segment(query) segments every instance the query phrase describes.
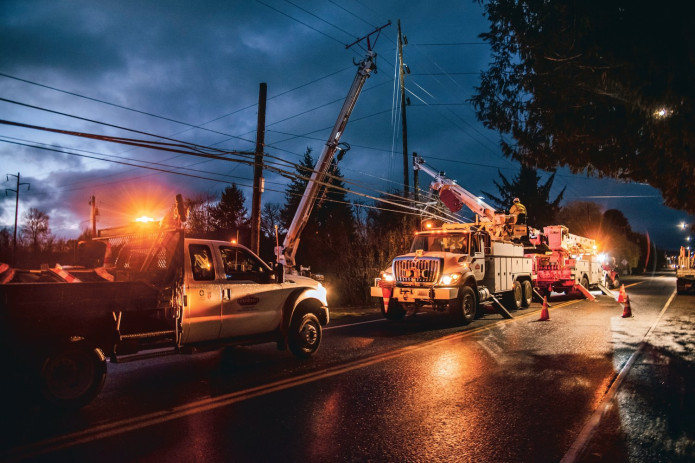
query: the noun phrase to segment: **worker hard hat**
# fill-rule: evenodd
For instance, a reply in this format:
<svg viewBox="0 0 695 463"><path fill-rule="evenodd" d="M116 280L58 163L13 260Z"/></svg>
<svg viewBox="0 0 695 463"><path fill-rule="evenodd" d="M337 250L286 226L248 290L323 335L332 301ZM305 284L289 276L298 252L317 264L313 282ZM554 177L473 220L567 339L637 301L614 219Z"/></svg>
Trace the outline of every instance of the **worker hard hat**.
<svg viewBox="0 0 695 463"><path fill-rule="evenodd" d="M520 202L519 198L517 197L513 199L514 204L515 203Z"/></svg>

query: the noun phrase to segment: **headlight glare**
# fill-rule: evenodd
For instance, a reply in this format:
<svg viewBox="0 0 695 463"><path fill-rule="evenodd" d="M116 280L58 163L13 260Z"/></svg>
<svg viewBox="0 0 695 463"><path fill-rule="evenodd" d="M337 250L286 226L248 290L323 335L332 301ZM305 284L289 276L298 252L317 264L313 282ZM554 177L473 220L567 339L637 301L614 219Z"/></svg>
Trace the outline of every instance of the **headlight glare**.
<svg viewBox="0 0 695 463"><path fill-rule="evenodd" d="M445 274L440 277L440 284L443 285L448 286L457 283L461 277L461 273L452 273L450 274Z"/></svg>

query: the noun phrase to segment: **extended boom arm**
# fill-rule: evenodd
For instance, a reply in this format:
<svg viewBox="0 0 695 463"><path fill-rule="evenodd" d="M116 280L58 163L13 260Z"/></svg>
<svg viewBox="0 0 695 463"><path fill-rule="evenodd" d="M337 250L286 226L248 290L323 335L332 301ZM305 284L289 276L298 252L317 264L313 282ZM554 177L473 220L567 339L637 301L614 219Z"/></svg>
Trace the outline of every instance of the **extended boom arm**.
<svg viewBox="0 0 695 463"><path fill-rule="evenodd" d="M495 209L459 185L453 180L446 178L443 172L437 172L425 165L423 158L419 156L414 158L414 170L420 170L428 174L434 178L434 181L430 184L430 188L438 192L442 201L453 212L458 212L464 204L473 212L479 216L481 222L485 222L500 223L500 219L495 219L498 215Z"/></svg>
<svg viewBox="0 0 695 463"><path fill-rule="evenodd" d="M337 148L346 125L364 84L366 80L376 68L375 59L377 54L369 50L364 60L360 62L356 75L328 140L317 162L287 233L282 248L276 251L278 255L278 262L286 267L295 267L295 257L301 233L308 221L313 206Z"/></svg>

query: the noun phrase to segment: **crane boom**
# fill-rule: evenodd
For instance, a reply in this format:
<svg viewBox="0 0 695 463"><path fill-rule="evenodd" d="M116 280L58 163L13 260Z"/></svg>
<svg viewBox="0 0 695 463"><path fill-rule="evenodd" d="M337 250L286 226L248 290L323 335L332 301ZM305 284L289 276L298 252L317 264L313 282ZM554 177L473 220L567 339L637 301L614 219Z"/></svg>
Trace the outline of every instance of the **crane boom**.
<svg viewBox="0 0 695 463"><path fill-rule="evenodd" d="M351 87L345 100L329 138L320 156L317 161L292 222L287 232L282 248L276 251L278 256L278 262L286 267L295 267L295 257L301 233L306 225L315 202L320 188L323 183L347 123L361 91L366 80L376 68L376 54L369 49L364 59L358 65L358 69Z"/></svg>
<svg viewBox="0 0 695 463"><path fill-rule="evenodd" d="M414 159L414 170L420 170L428 174L435 179L430 185L430 188L438 192L442 201L447 205L452 212L458 212L464 204L474 213L478 215L481 222L501 223L505 219L501 219L494 208L456 183L455 181L447 178L443 172L437 172L426 165L422 157L416 156Z"/></svg>

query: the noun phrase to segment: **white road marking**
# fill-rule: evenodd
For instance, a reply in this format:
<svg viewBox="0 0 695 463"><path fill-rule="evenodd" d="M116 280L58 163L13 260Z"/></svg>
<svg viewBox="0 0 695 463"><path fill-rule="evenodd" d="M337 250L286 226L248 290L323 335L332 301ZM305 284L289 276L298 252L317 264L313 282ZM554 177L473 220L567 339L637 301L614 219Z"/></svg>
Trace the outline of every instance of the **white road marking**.
<svg viewBox="0 0 695 463"><path fill-rule="evenodd" d="M613 399L625 378L631 369L636 360L641 354L645 347L649 338L676 295L675 289L662 309L657 318L648 331L642 340L638 348L631 356L622 368L601 402L595 411L587 421L576 439L562 459L560 463L575 463L580 456L583 450L588 444L599 425L602 418L605 414L612 406Z"/></svg>

